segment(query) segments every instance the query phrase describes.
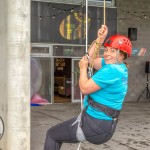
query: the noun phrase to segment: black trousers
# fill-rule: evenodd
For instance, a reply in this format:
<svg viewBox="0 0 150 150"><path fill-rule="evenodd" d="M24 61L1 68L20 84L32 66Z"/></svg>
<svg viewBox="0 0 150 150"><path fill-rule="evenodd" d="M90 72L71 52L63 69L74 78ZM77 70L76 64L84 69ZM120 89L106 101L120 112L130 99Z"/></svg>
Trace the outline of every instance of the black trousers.
<svg viewBox="0 0 150 150"><path fill-rule="evenodd" d="M113 121L99 120L92 117L85 113L83 116L82 123L82 129L88 142L90 142L94 144L102 144L108 141L112 136L115 131L117 123L117 121ZM77 124L76 123L73 127L72 125L75 121L77 117L70 119L54 126L49 129L48 129L45 141L44 150L60 150L62 143L77 143L79 142L76 137Z"/></svg>

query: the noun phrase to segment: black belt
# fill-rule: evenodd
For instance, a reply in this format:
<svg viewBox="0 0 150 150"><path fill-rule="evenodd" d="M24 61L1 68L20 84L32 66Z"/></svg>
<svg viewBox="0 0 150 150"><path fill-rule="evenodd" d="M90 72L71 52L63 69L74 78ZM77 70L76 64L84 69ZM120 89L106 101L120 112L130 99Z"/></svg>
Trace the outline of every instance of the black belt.
<svg viewBox="0 0 150 150"><path fill-rule="evenodd" d="M117 119L119 117L120 111L113 109L109 107L96 102L89 96L88 95L88 100L87 100L89 105L98 110L99 110L103 112L108 116L114 119Z"/></svg>

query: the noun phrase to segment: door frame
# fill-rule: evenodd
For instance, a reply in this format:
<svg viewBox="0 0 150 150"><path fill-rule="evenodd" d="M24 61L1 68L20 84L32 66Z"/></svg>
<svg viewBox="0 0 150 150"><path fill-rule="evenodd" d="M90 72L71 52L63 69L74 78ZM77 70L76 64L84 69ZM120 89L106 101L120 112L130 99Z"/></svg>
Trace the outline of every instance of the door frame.
<svg viewBox="0 0 150 150"><path fill-rule="evenodd" d="M43 48L44 47L49 49L49 52L47 53L41 53L43 52L37 53L39 52L35 53L34 52L33 54L31 50L31 55L30 54L31 59L33 57L37 58L35 57L42 58L47 58L51 59L51 65L50 63L51 67L50 72L51 72L51 76L50 81L51 79L50 95L50 99L49 104L55 103L53 101L53 92L54 86L53 88L54 84L53 78L55 78L52 76L54 69L53 70L53 65L54 61L52 55L52 45L51 44L47 44L43 43L45 44L41 43L31 43L31 48L34 47L38 47L38 48L42 47Z"/></svg>
<svg viewBox="0 0 150 150"><path fill-rule="evenodd" d="M81 102L81 92L80 95L80 99L75 99L74 97L75 91L74 93L75 89L74 90L75 84L74 85L75 80L75 74L77 74L77 72L75 72L75 70L74 65L75 61L82 59L80 58L72 58L72 65L71 69L72 73L71 79L72 79L71 94L71 102L73 103L77 102Z"/></svg>

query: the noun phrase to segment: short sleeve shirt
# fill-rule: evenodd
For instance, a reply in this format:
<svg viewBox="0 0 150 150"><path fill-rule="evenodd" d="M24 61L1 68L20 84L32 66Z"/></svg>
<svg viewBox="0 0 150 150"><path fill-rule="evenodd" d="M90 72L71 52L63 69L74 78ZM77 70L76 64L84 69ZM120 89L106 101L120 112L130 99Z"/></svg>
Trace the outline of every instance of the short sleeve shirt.
<svg viewBox="0 0 150 150"><path fill-rule="evenodd" d="M126 95L128 86L127 87L128 81L128 69L127 69L125 64L124 63L118 64L105 64L105 62L103 58L102 59L102 65L101 69L96 72L92 77L92 79L99 87L100 85L100 90L90 94L90 97L95 101L101 104L105 105L109 107L117 110L121 110L124 99ZM95 109L90 106L89 106L86 112L93 117L98 119L105 120L112 120L112 118L111 118L104 113ZM86 95L84 102L84 106L87 106L87 97Z"/></svg>

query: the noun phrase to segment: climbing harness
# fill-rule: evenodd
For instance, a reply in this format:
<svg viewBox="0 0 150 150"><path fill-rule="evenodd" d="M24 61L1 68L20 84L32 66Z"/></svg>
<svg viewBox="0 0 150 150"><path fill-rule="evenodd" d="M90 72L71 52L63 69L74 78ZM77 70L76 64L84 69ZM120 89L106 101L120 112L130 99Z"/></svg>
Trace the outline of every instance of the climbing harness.
<svg viewBox="0 0 150 150"><path fill-rule="evenodd" d="M84 134L81 128L82 116L82 110L81 112L74 123L73 122L72 126L77 123L78 123L77 131L76 132L76 136L79 142L80 141L81 142L86 141L85 135Z"/></svg>
<svg viewBox="0 0 150 150"><path fill-rule="evenodd" d="M113 121L119 120L118 119L120 112L120 110L116 110L105 105L103 105L94 101L88 94L88 101L87 99L88 105L83 109L82 109L81 113L79 115L76 120L72 125L72 126L76 124L77 122L78 124L77 130L76 132L76 136L79 141L82 142L86 141L86 138L83 132L81 126L82 128L82 120L83 116L85 113L88 107L90 106L97 110L102 112L113 119Z"/></svg>
<svg viewBox="0 0 150 150"><path fill-rule="evenodd" d="M89 106L90 106L99 111L101 111L106 114L106 115L110 117L114 120L115 120L119 117L120 111L121 110L116 110L105 105L103 105L94 101L88 94L88 104L85 109L85 111L88 107Z"/></svg>

